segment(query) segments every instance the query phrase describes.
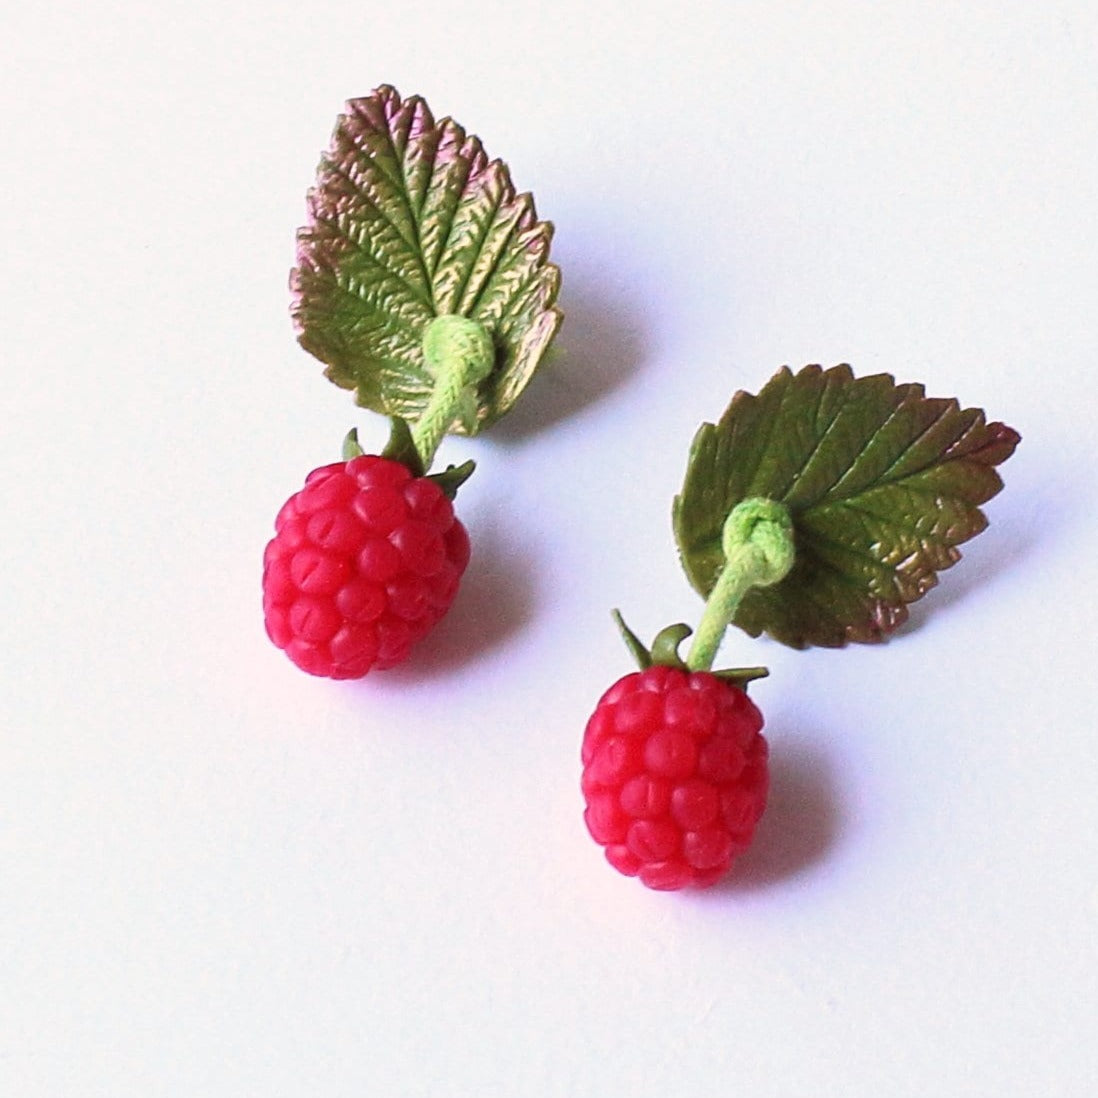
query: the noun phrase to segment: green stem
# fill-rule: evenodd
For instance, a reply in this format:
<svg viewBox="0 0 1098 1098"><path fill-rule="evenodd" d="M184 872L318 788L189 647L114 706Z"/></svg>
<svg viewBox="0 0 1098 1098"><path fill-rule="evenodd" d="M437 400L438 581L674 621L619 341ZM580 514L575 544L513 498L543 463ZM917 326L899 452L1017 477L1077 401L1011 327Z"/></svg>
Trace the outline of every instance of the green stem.
<svg viewBox="0 0 1098 1098"><path fill-rule="evenodd" d="M709 596L686 661L691 670L710 670L727 627L732 621L744 595L754 587L771 585L783 579L792 566L794 558L793 526L788 509L779 501L755 498L741 501L728 515L722 529L722 549L726 561Z"/></svg>
<svg viewBox="0 0 1098 1098"><path fill-rule="evenodd" d="M476 386L492 372L495 360L494 346L487 329L477 321L457 315L442 315L431 320L424 330L423 347L427 369L434 380L434 387L423 414L411 428L413 441L425 467L429 469L439 445L456 420L460 419L470 431L475 427L476 401Z"/></svg>

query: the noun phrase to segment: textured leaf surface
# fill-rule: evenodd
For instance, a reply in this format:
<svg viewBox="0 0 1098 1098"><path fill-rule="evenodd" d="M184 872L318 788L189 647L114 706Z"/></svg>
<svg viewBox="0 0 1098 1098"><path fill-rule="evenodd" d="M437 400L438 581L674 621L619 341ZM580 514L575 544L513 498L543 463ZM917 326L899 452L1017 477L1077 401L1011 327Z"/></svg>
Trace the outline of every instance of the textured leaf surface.
<svg viewBox="0 0 1098 1098"><path fill-rule="evenodd" d="M1001 423L987 423L981 409L961 409L956 400L927 398L920 384L898 384L887 374L856 379L847 365L824 370L812 365L795 374L785 367L756 395L738 392L718 424L703 424L694 440L683 490L674 503L675 532L686 573L697 591L707 596L723 564L721 529L728 512L743 499L762 496L783 501L792 513L797 554L793 569L780 584L750 591L741 603L734 622L754 637L765 631L793 647L879 641L907 619L907 605L936 585L937 573L961 559L957 546L984 530L987 522L979 507L1003 487L995 466L1009 458L1019 440L1017 432Z"/></svg>
<svg viewBox="0 0 1098 1098"><path fill-rule="evenodd" d="M292 312L301 345L327 365L326 375L338 385L355 391L359 403L376 411L415 421L422 413L431 389L421 344L423 328L436 314L458 314L478 320L488 329L496 350L496 367L478 389L474 428L455 423L452 430L473 434L508 410L530 379L559 326L562 315L555 306L560 271L548 261L552 224L538 220L530 194L516 194L505 165L486 156L480 141L449 118L437 121L418 95L402 100L393 87L381 86L370 96L350 101L340 117L308 198L308 222L298 233L297 265L291 275Z"/></svg>

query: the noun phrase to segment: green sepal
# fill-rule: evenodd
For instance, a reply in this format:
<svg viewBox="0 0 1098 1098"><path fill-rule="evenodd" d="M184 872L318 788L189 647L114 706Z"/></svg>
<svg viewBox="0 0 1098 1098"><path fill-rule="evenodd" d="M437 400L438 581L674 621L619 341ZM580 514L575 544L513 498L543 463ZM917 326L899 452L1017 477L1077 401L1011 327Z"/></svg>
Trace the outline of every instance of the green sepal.
<svg viewBox="0 0 1098 1098"><path fill-rule="evenodd" d="M644 670L652 666L652 656L649 649L645 647L636 634L628 627L619 611L615 608L612 612L613 618L621 634L623 640L641 670Z"/></svg>
<svg viewBox="0 0 1098 1098"><path fill-rule="evenodd" d="M459 466L449 465L445 471L427 476L427 480L434 482L451 501L455 500L458 489L467 481L476 468L474 460L467 460Z"/></svg>
<svg viewBox="0 0 1098 1098"><path fill-rule="evenodd" d="M348 462L358 457L364 456L364 451L359 443L357 428L352 428L345 437L342 447L342 461Z"/></svg>
<svg viewBox="0 0 1098 1098"><path fill-rule="evenodd" d="M390 437L380 457L405 465L413 475L434 482L451 502L455 499L458 489L469 479L476 467L473 459L456 466L451 464L442 472L427 476L422 459L414 443L408 423L399 417L390 417ZM342 455L344 461L350 461L365 454L359 441L357 428L352 428L344 439Z"/></svg>
<svg viewBox="0 0 1098 1098"><path fill-rule="evenodd" d="M426 472L423 460L414 442L409 425L402 417L392 416L390 420L390 437L380 456L405 465L414 477L423 477Z"/></svg>
<svg viewBox="0 0 1098 1098"><path fill-rule="evenodd" d="M754 637L765 631L783 643L799 648L883 640L908 617L907 606L937 584L937 573L961 559L957 546L980 533L988 523L978 506L995 496L1003 484L994 467L1009 458L1020 438L1017 432L1000 422L987 423L981 408L962 409L955 399L929 399L920 384L899 384L886 373L857 379L847 365L826 369L810 365L795 374L784 367L755 395L739 391L717 424L703 424L693 442L683 487L673 506L674 530L685 572L697 591L707 597L725 565L720 536L725 518L739 502L755 496L783 502L792 517L796 559L784 580L748 591L737 608L732 622Z"/></svg>
<svg viewBox="0 0 1098 1098"><path fill-rule="evenodd" d="M746 692L749 683L768 676L770 669L760 666L759 667L727 669L709 672L716 677L737 686Z"/></svg>
<svg viewBox="0 0 1098 1098"><path fill-rule="evenodd" d="M686 623L677 623L666 627L657 634L650 648L646 646L625 622L620 612L615 608L612 615L624 641L642 672L653 666L667 667L690 673L689 668L678 652L680 645L694 632ZM769 670L764 667L734 668L705 672L746 691L749 682L768 676Z"/></svg>
<svg viewBox="0 0 1098 1098"><path fill-rule="evenodd" d="M694 632L690 626L684 623L677 623L664 628L656 636L651 647L652 664L671 667L687 670L687 665L679 654L678 649L682 642Z"/></svg>

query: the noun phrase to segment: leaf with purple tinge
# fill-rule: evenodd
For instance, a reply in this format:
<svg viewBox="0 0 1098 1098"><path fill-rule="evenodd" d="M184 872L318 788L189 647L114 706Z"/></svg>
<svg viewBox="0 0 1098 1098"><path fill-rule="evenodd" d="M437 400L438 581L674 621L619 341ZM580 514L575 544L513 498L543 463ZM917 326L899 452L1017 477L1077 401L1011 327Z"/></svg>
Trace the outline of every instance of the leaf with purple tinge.
<svg viewBox="0 0 1098 1098"><path fill-rule="evenodd" d="M360 405L414 422L423 412L432 388L422 349L423 327L438 314L457 314L477 320L487 328L497 352L494 370L478 388L475 420L471 429L455 421L453 431L473 434L506 413L528 383L560 325L558 269L548 260L553 225L537 219L532 196L515 192L506 164L487 158L480 141L448 117L437 122L422 97L401 98L395 89L383 85L366 97L349 101L319 166L316 184L308 193L308 222L298 233L297 265L291 275L292 314L300 343L327 366L326 375L339 386L354 390Z"/></svg>
<svg viewBox="0 0 1098 1098"><path fill-rule="evenodd" d="M795 648L881 641L907 618L907 606L936 585L938 573L961 559L957 546L981 532L988 523L979 508L1002 488L996 466L1012 455L1020 435L1002 423L986 423L982 409L961 409L956 399L929 399L920 384L897 384L889 374L856 379L847 365L825 369L810 365L795 374L783 367L756 396L739 391L717 425L703 424L694 439L682 492L673 502L674 529L684 567L693 586L704 596L709 593L724 562L720 535L725 516L743 499L762 496L784 502L792 515L797 556L791 572L778 585L753 589L743 599L733 620L753 637L765 632Z"/></svg>

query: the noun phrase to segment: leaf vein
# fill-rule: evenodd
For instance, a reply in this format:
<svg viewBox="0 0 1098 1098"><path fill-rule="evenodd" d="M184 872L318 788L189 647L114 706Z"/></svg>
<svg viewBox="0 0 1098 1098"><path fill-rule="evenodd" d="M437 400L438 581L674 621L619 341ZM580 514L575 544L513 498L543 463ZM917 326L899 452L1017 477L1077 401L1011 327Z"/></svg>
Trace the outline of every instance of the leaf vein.
<svg viewBox="0 0 1098 1098"><path fill-rule="evenodd" d="M404 231L388 212L383 205L374 199L367 197L368 206L397 236L408 247L407 256L418 267L426 279L426 270L417 236L414 215L411 220L413 235L413 239L409 240ZM362 185L340 166L332 165L330 171L348 182L359 193L364 193ZM342 215L359 222L367 221L367 219L355 216L350 211ZM346 234L353 238L353 234Z"/></svg>
<svg viewBox="0 0 1098 1098"><path fill-rule="evenodd" d="M912 439L908 443L894 460L874 481L874 485L888 481L890 473L901 463L911 450L926 438L928 434L937 428L948 415L957 410L956 406L947 402L925 429ZM896 413L898 413L904 405L897 405ZM935 458L940 458L941 454L936 454Z"/></svg>
<svg viewBox="0 0 1098 1098"><path fill-rule="evenodd" d="M785 500L795 491L803 479L809 466L825 444L830 441L830 436L845 406L842 402L839 402L835 411L811 451L807 456L780 497ZM816 412L822 403L827 391L827 382L820 390L819 398L816 405ZM836 483L846 475L847 470L843 470L832 484ZM826 489L815 498L823 498L829 489Z"/></svg>
<svg viewBox="0 0 1098 1098"><path fill-rule="evenodd" d="M754 464L750 477L743 480L746 498L755 494L752 490L764 461L769 454L771 444L782 417L782 411L788 398L795 388L792 374L780 375L784 386L779 399L777 408L771 417L767 428L765 442L758 449L758 456ZM760 400L762 393L753 400Z"/></svg>
<svg viewBox="0 0 1098 1098"><path fill-rule="evenodd" d="M405 287L411 294L414 299L432 311L434 302L425 294L423 289L410 282L404 274L383 263L372 250L341 226L337 220L332 220L325 217L317 217L315 222L339 233L342 239L348 242L362 258L368 260L379 270ZM337 284L348 275L341 276L337 274L335 280Z"/></svg>
<svg viewBox="0 0 1098 1098"><path fill-rule="evenodd" d="M477 260L480 256L492 229L496 222L498 212L506 193L506 187L501 186L492 203L491 212L485 219L484 224L481 228L475 250L466 264L466 268L460 286L454 295L455 306L459 306L465 293ZM466 195L463 191L463 200Z"/></svg>
<svg viewBox="0 0 1098 1098"><path fill-rule="evenodd" d="M462 147L465 143L463 131L454 124L454 140L456 151L452 163L460 166L463 172L459 186L455 186L455 194L444 232L439 233L440 245L437 257L430 275L432 286L451 249L451 241L459 210L467 189L476 156L476 145L472 150L472 156L462 151Z"/></svg>
<svg viewBox="0 0 1098 1098"><path fill-rule="evenodd" d="M403 167L403 156L397 149L390 124L386 126L383 132L397 166L398 179L394 181L390 179L403 198L415 236L414 244L416 255L431 301L431 307L434 311L434 300L432 286L424 262L419 220L412 199ZM374 158L373 162L384 175L389 178L381 160Z"/></svg>
<svg viewBox="0 0 1098 1098"><path fill-rule="evenodd" d="M508 254L522 219L521 215L514 220L501 244L497 254L470 303L468 311L471 316L475 312L484 296L495 283L498 273L502 270L517 268L518 263L511 263L512 257ZM545 264L535 264L535 269L539 269Z"/></svg>

